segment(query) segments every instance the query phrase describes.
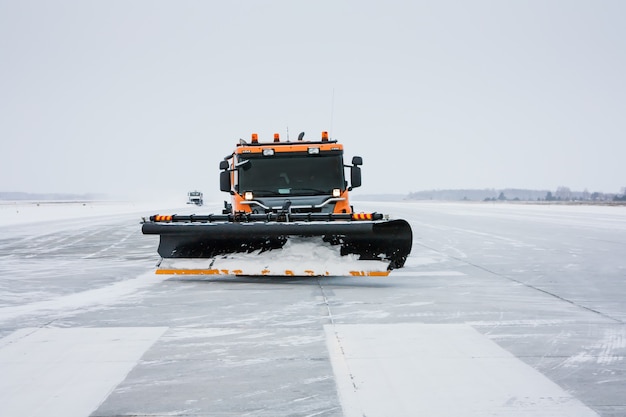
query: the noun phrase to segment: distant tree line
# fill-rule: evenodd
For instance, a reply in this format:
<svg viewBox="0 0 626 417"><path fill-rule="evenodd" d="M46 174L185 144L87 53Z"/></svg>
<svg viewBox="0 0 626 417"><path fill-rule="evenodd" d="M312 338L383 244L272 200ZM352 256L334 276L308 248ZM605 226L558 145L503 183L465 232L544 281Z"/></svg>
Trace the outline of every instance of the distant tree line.
<svg viewBox="0 0 626 417"><path fill-rule="evenodd" d="M54 200L59 201L89 201L106 199L108 197L103 194L80 194L58 193L37 193L15 192L0 192L0 201L8 201L41 200L50 201Z"/></svg>
<svg viewBox="0 0 626 417"><path fill-rule="evenodd" d="M529 201L562 202L626 202L626 187L621 188L621 193L609 193L582 191L572 191L569 187L561 186L554 191L548 190L510 189L461 189L433 190L413 192L408 195L407 199L412 200L468 201Z"/></svg>
<svg viewBox="0 0 626 417"><path fill-rule="evenodd" d="M595 202L618 201L626 201L626 187L622 187L622 192L618 194L614 193L590 192L587 190L580 192L573 192L567 187L562 186L557 188L556 192L554 194L549 191L544 198L545 201L588 201Z"/></svg>

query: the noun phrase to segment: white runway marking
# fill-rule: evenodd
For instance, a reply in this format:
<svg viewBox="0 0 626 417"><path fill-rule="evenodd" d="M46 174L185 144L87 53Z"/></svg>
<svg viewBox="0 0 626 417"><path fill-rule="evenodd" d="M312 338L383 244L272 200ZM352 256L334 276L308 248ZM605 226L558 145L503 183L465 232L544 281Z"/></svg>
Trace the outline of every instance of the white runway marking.
<svg viewBox="0 0 626 417"><path fill-rule="evenodd" d="M136 328L44 328L36 329L30 328L18 330L0 341L0 416L9 417L27 416L32 417L46 416L85 417L95 410L109 394L126 376L144 353L167 329L163 327Z"/></svg>
<svg viewBox="0 0 626 417"><path fill-rule="evenodd" d="M325 330L333 368L345 417L380 416L478 417L491 416L524 417L546 416L557 417L597 417L597 414L543 375L467 325L392 324L388 325L326 325Z"/></svg>

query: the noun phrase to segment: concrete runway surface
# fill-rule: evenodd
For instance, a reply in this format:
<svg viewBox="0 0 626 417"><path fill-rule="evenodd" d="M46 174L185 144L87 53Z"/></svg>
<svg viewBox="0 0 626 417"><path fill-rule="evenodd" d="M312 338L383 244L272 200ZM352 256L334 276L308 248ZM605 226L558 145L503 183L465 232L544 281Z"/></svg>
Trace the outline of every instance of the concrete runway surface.
<svg viewBox="0 0 626 417"><path fill-rule="evenodd" d="M478 203L356 202L359 210L383 212L410 221L414 235L413 251L404 268L384 277L263 278L154 275L158 237L141 235L139 219L145 212L1 225L0 234L0 416L17 416L334 416L467 416L624 417L626 408L626 207L604 207ZM194 209L198 213L217 212L219 205Z"/></svg>

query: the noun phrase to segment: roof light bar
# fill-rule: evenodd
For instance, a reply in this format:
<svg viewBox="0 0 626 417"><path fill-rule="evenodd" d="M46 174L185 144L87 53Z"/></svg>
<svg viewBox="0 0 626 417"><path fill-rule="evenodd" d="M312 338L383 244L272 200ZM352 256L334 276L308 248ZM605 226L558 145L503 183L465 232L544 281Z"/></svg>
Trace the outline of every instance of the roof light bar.
<svg viewBox="0 0 626 417"><path fill-rule="evenodd" d="M263 156L273 156L274 154L274 149L270 148L266 148L265 150L264 148L262 152Z"/></svg>
<svg viewBox="0 0 626 417"><path fill-rule="evenodd" d="M280 140L279 133L274 133L274 142L280 142Z"/></svg>
<svg viewBox="0 0 626 417"><path fill-rule="evenodd" d="M322 141L328 141L329 139L328 132L326 131L322 131Z"/></svg>
<svg viewBox="0 0 626 417"><path fill-rule="evenodd" d="M320 148L314 147L312 148L308 148L308 154L312 155L315 154L319 154L320 152Z"/></svg>
<svg viewBox="0 0 626 417"><path fill-rule="evenodd" d="M252 133L251 138L252 143L258 143L258 134L256 133Z"/></svg>

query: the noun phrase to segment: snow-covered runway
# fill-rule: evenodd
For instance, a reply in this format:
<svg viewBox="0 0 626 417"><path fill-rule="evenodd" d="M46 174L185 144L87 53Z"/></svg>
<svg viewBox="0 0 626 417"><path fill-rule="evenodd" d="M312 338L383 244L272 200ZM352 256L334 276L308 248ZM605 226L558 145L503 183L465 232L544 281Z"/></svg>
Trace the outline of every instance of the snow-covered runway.
<svg viewBox="0 0 626 417"><path fill-rule="evenodd" d="M45 403L58 415L105 417L129 415L216 416L378 416L399 415L591 416L614 417L626 415L626 256L626 209L622 207L531 206L503 204L472 204L356 202L358 210L386 212L411 222L415 245L405 268L386 277L250 278L153 275L158 237L141 235L139 217L163 212L162 206L97 205L0 206L0 382L4 395L0 404L0 416L36 415ZM218 204L193 210L204 213L219 210Z"/></svg>

